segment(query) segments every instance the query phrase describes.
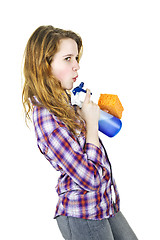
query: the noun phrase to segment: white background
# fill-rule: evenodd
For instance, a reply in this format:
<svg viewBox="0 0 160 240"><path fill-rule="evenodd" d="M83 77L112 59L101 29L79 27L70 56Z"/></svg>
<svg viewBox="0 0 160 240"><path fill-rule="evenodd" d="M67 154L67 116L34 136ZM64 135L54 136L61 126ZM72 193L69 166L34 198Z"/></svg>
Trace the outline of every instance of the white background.
<svg viewBox="0 0 160 240"><path fill-rule="evenodd" d="M59 175L44 158L39 152L37 147L33 129L29 129L25 126L21 101L21 63L24 49L28 39L34 30L41 25L52 25L56 27L73 30L82 36L84 48L84 52L81 62L78 81L75 86L84 80L86 87L90 88L93 93L93 100L96 101L100 93L110 93L118 95L125 109L122 117L123 127L119 134L114 138L109 138L104 135L100 134L108 152L119 189L121 198L121 209L140 240L159 239L159 204L160 200L159 191L160 174L159 167L160 154L159 149L160 127L159 95L160 63L160 10L159 1L139 0L130 1L126 0L98 1L77 1L73 0L61 1L10 1L1 2L0 13L0 44L1 92L0 96L1 112L0 124L1 128L0 195L0 215L1 225L0 238L4 240L13 239L19 240L34 239L61 240L62 238L56 223L53 218L58 198L55 189Z"/></svg>

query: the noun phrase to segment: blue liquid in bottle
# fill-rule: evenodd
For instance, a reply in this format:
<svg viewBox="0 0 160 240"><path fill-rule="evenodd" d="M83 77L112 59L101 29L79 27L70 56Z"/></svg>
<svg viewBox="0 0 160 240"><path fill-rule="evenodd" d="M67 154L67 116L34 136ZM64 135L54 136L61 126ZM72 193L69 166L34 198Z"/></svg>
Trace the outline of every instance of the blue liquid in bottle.
<svg viewBox="0 0 160 240"><path fill-rule="evenodd" d="M122 123L120 119L104 111L100 110L100 118L98 123L99 125L99 131L100 131L109 137L114 137L120 130L122 126Z"/></svg>

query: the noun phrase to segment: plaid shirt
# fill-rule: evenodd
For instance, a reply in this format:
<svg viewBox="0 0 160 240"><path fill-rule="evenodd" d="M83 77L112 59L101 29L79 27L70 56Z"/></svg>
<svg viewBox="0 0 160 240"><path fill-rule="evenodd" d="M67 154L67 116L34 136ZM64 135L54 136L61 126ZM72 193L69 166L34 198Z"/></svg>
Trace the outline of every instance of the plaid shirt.
<svg viewBox="0 0 160 240"><path fill-rule="evenodd" d="M56 209L55 216L62 215L75 217L79 218L99 220L113 216L114 216L114 209L119 212L119 196L115 182L112 176L111 166L101 141L100 142L100 148L90 143L86 143L84 134L82 133L77 137L73 136L63 122L59 120L56 116L52 114L46 109L38 106L34 106L33 113L33 119L37 140L37 144L41 152L56 170L61 172L56 188L59 198ZM112 192L115 191L115 203L113 203Z"/></svg>

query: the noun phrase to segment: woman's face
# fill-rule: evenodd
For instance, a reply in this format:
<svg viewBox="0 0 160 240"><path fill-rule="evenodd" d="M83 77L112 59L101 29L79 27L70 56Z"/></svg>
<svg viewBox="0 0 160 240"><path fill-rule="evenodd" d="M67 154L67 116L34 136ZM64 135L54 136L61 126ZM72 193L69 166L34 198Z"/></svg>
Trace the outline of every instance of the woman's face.
<svg viewBox="0 0 160 240"><path fill-rule="evenodd" d="M56 54L55 54L51 63L51 67L53 75L61 82L61 85L63 89L70 90L73 88L73 84L76 80L78 76L78 74L77 72L79 69L80 68L77 59L78 61L78 48L77 44L73 39L67 38L66 39L62 39L60 40L59 49Z"/></svg>

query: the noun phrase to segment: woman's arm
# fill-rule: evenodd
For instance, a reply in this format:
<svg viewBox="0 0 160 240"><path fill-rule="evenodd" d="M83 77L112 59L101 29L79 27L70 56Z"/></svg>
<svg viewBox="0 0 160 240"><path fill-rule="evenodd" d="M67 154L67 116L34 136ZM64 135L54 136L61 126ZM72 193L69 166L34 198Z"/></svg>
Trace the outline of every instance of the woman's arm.
<svg viewBox="0 0 160 240"><path fill-rule="evenodd" d="M35 107L34 110L34 119L33 117L37 139L37 143L41 151L45 156L57 170L62 170L72 178L75 183L76 183L84 189L88 191L96 191L99 187L101 183L101 180L104 176L104 156L101 150L98 146L98 136L96 140L93 130L90 125L88 126L87 141L84 147L79 144L75 138L71 134L64 124L61 127L58 122L54 119L52 114L48 110L39 107ZM96 128L94 131L97 132Z"/></svg>
<svg viewBox="0 0 160 240"><path fill-rule="evenodd" d="M76 140L71 137L70 133L66 129L61 127L54 130L50 135L47 141L47 146L48 150L47 156L49 160L55 162L59 167L63 169L63 171L71 177L75 183L76 183L84 189L88 191L93 190L91 191L96 191L99 187L101 183L101 179L103 178L103 155L100 148L99 148L94 144L90 143L86 143L83 149ZM47 149L44 150L47 152Z"/></svg>
<svg viewBox="0 0 160 240"><path fill-rule="evenodd" d="M98 122L100 115L100 111L99 106L91 101L90 100L90 91L91 90L87 89L86 96L81 109L78 110L78 112L83 119L85 120L86 124L86 130L87 132L86 137L86 141L87 143L91 143L97 146L98 147L100 147L98 133Z"/></svg>

